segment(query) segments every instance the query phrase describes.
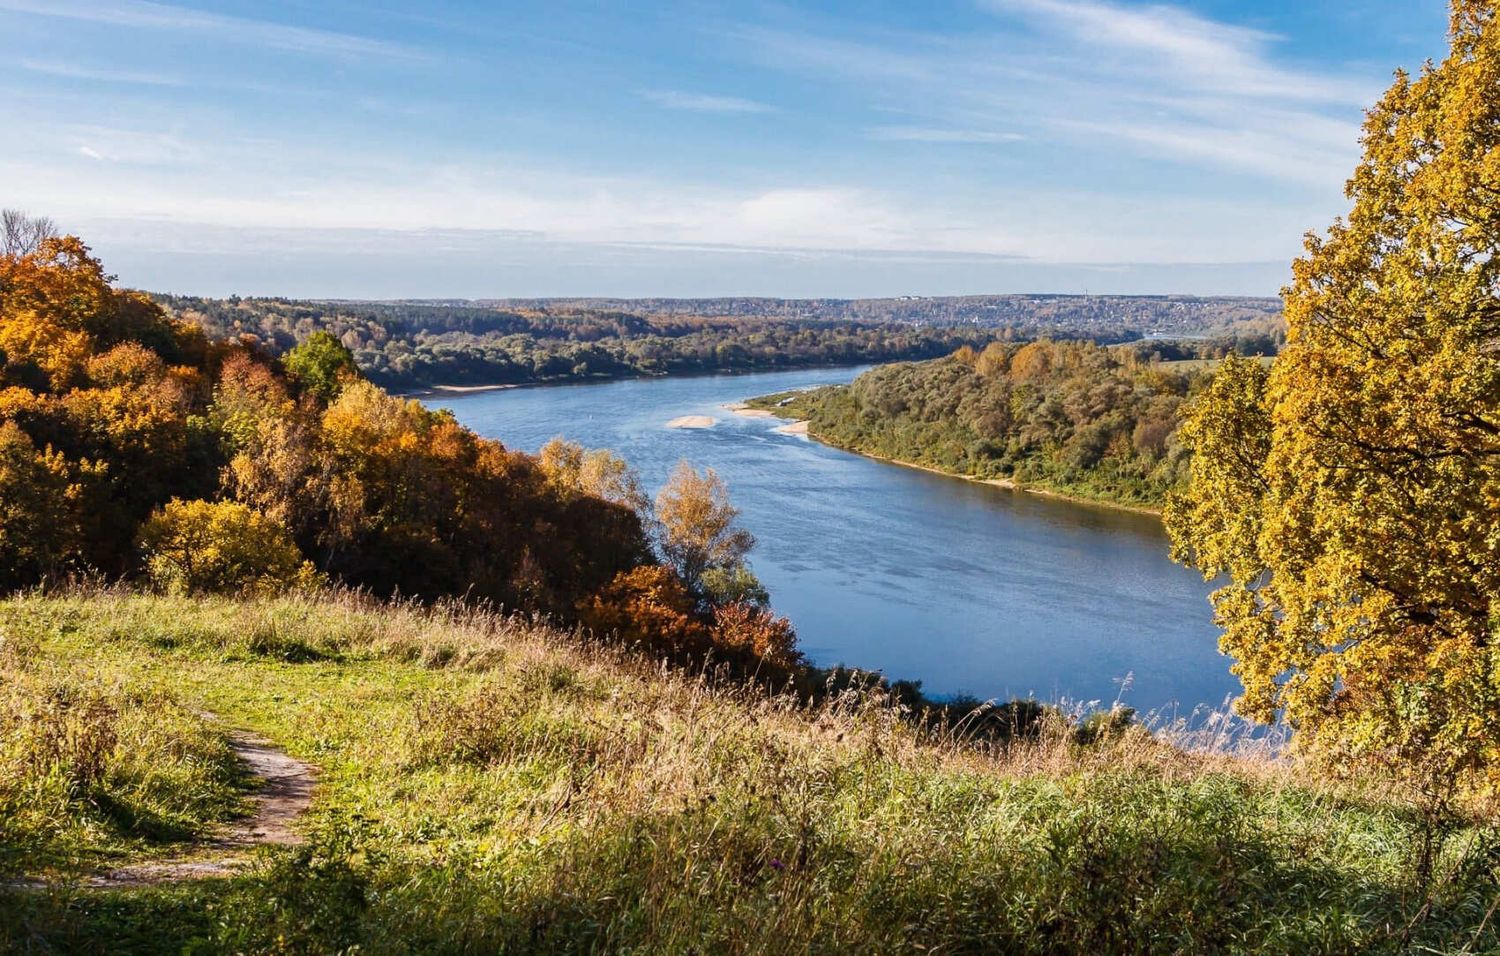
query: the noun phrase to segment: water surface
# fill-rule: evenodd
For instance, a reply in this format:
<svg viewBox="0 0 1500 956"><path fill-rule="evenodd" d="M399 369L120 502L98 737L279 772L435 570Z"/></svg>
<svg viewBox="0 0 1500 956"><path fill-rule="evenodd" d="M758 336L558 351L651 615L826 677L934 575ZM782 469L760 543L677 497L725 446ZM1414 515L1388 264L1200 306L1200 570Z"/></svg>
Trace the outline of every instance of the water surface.
<svg viewBox="0 0 1500 956"><path fill-rule="evenodd" d="M732 376L683 377L506 390L428 400L452 409L463 423L512 447L534 451L554 435L618 451L633 464L653 494L679 459L718 470L759 543L751 559L779 611L795 622L803 650L818 664L842 663L922 681L927 692L1005 698L1030 694L1046 700L1123 701L1144 710L1176 709L1185 714L1201 703L1220 704L1236 685L1217 649L1205 584L1194 572L1171 564L1159 520L1153 516L1046 498L879 462L774 431L779 421L736 416L721 406L752 396L809 385L850 381L861 369L821 369ZM712 429L670 429L667 421L697 414L717 419Z"/></svg>

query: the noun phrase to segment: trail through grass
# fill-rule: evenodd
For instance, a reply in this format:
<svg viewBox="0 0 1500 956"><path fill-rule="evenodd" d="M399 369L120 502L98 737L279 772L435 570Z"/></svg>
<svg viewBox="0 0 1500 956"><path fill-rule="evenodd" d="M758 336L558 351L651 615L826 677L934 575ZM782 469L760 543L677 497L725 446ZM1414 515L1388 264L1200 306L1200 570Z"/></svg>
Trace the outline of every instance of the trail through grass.
<svg viewBox="0 0 1500 956"><path fill-rule="evenodd" d="M449 609L380 608L343 596L244 602L95 594L0 603L0 629L19 651L6 666L19 675L75 675L122 692L158 694L192 754L225 759L171 778L190 790L223 786L226 800L183 803L205 833L244 806L230 748L192 717L200 707L263 736L321 772L315 800L298 827L304 844L259 849L254 866L227 879L108 891L68 888L69 874L168 856L185 841L98 816L98 794L123 793L134 758L112 748L99 781L58 797L48 819L74 821L51 837L21 825L49 792L5 775L3 850L8 873L36 871L60 881L52 893L0 897L0 945L44 951L326 951L357 946L366 952L906 952L1395 952L1404 923L1423 903L1408 873L1416 817L1401 799L1374 786L1306 779L1295 767L1260 758L1186 754L1137 731L1088 748L1050 731L1033 741L987 746L917 729L885 701L851 691L817 705L680 672L529 622ZM1497 897L1491 829L1475 826L1447 858L1430 915L1413 933L1433 951L1494 950L1500 937L1483 915Z"/></svg>

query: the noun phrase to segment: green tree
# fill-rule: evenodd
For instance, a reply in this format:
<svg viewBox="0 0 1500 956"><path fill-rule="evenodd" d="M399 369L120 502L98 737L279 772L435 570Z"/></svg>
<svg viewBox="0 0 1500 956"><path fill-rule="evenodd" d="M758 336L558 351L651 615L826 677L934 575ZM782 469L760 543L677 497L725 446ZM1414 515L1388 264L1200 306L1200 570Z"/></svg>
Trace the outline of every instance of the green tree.
<svg viewBox="0 0 1500 956"><path fill-rule="evenodd" d="M1181 438L1195 452L1189 489L1171 499L1166 516L1176 555L1231 581L1213 597L1223 645L1245 687L1239 709L1264 721L1283 718L1296 729L1295 745L1341 765L1379 765L1401 774L1438 804L1458 786L1492 790L1500 780L1500 370L1500 29L1494 2L1459 0L1453 6L1451 55L1414 79L1401 74L1364 123L1364 157L1347 186L1353 209L1323 236L1310 235L1285 295L1289 343L1267 376L1248 363L1228 363L1188 416Z"/></svg>
<svg viewBox="0 0 1500 956"><path fill-rule="evenodd" d="M352 353L332 333L320 331L312 334L304 342L287 352L283 359L283 365L289 377L303 388L329 401L337 397L346 384L360 378Z"/></svg>

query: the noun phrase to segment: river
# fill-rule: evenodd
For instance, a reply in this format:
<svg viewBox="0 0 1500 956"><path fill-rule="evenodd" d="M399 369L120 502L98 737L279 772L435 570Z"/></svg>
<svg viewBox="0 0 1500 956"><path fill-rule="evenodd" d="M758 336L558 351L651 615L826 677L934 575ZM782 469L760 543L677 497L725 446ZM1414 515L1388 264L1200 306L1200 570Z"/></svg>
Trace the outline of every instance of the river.
<svg viewBox="0 0 1500 956"><path fill-rule="evenodd" d="M779 421L738 416L721 406L744 398L810 385L850 381L861 369L844 368L724 376L680 377L502 390L427 399L480 433L532 452L557 434L591 447L610 447L629 460L653 494L679 459L714 468L727 482L744 524L759 540L751 560L779 612L793 619L804 651L818 665L845 664L922 682L927 693L997 698L1032 696L1048 701L1122 701L1143 711L1186 716L1198 705L1220 706L1237 685L1218 651L1205 584L1195 572L1170 563L1160 521L1153 516L1037 496L879 462L775 431ZM702 415L717 419L711 429L666 428L673 418Z"/></svg>

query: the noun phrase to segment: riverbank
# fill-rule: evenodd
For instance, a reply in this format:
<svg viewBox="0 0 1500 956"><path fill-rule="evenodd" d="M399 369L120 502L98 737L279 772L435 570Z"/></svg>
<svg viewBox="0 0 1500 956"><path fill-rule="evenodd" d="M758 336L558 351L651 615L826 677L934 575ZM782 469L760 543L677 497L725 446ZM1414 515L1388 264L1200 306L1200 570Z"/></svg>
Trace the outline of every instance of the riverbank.
<svg viewBox="0 0 1500 956"><path fill-rule="evenodd" d="M1021 484L1010 479L990 478L952 472L925 464L880 455L834 441L812 430L810 421L799 417L787 406L779 404L783 399L778 395L756 397L727 407L739 414L751 417L779 417L789 423L774 430L780 433L803 435L824 445L866 458L947 477L1073 503L1153 516L1160 519L1162 507L1123 502L1074 494L1043 486Z"/></svg>
<svg viewBox="0 0 1500 956"><path fill-rule="evenodd" d="M1302 952L1493 951L1500 935L1486 915L1494 890L1461 847L1487 844L1482 828L1458 832L1428 895L1415 889L1409 861L1418 817L1406 794L1371 780L1326 780L1251 748L1238 754L1188 752L1165 738L1103 724L1086 740L1046 723L1003 747L975 746L970 732L924 732L887 701L846 691L819 705L685 672L542 625L472 610L381 605L345 593L241 601L91 593L1 601L0 693L46 698L50 680L109 706L36 708L21 773L0 773L0 877L48 877L47 892L0 890L0 951L93 952L782 952L788 948L872 952ZM305 844L262 848L259 865L208 879L126 889L85 885L89 872L161 859L203 829L234 818L238 779L226 730L194 716L208 710L321 770L318 791L295 827ZM69 791L56 739L78 748L104 734L131 745L103 750L97 776ZM179 826L161 827L159 813L175 806Z"/></svg>
<svg viewBox="0 0 1500 956"><path fill-rule="evenodd" d="M810 431L804 421L802 434L829 446L874 460L966 481L1078 504L1153 516L1160 519L1162 512L1161 507L1134 504L1078 495L1040 486L1021 484L1009 479L989 478L959 474L923 464L871 454L855 448L849 448L827 440Z"/></svg>
<svg viewBox="0 0 1500 956"><path fill-rule="evenodd" d="M507 383L467 385L438 384L406 387L393 383L381 384L393 395L405 398L460 397L507 389L527 389L565 386L600 385L617 382L724 377L741 377L788 372L801 372L848 369L871 369L882 363L855 362L796 364L766 368L745 368L673 371L626 374L604 374L585 376L562 376Z"/></svg>
<svg viewBox="0 0 1500 956"><path fill-rule="evenodd" d="M433 397L455 397L526 387L529 383L511 383L506 384L472 385L467 386L453 385L434 385L415 389L392 392L399 397L419 399Z"/></svg>

